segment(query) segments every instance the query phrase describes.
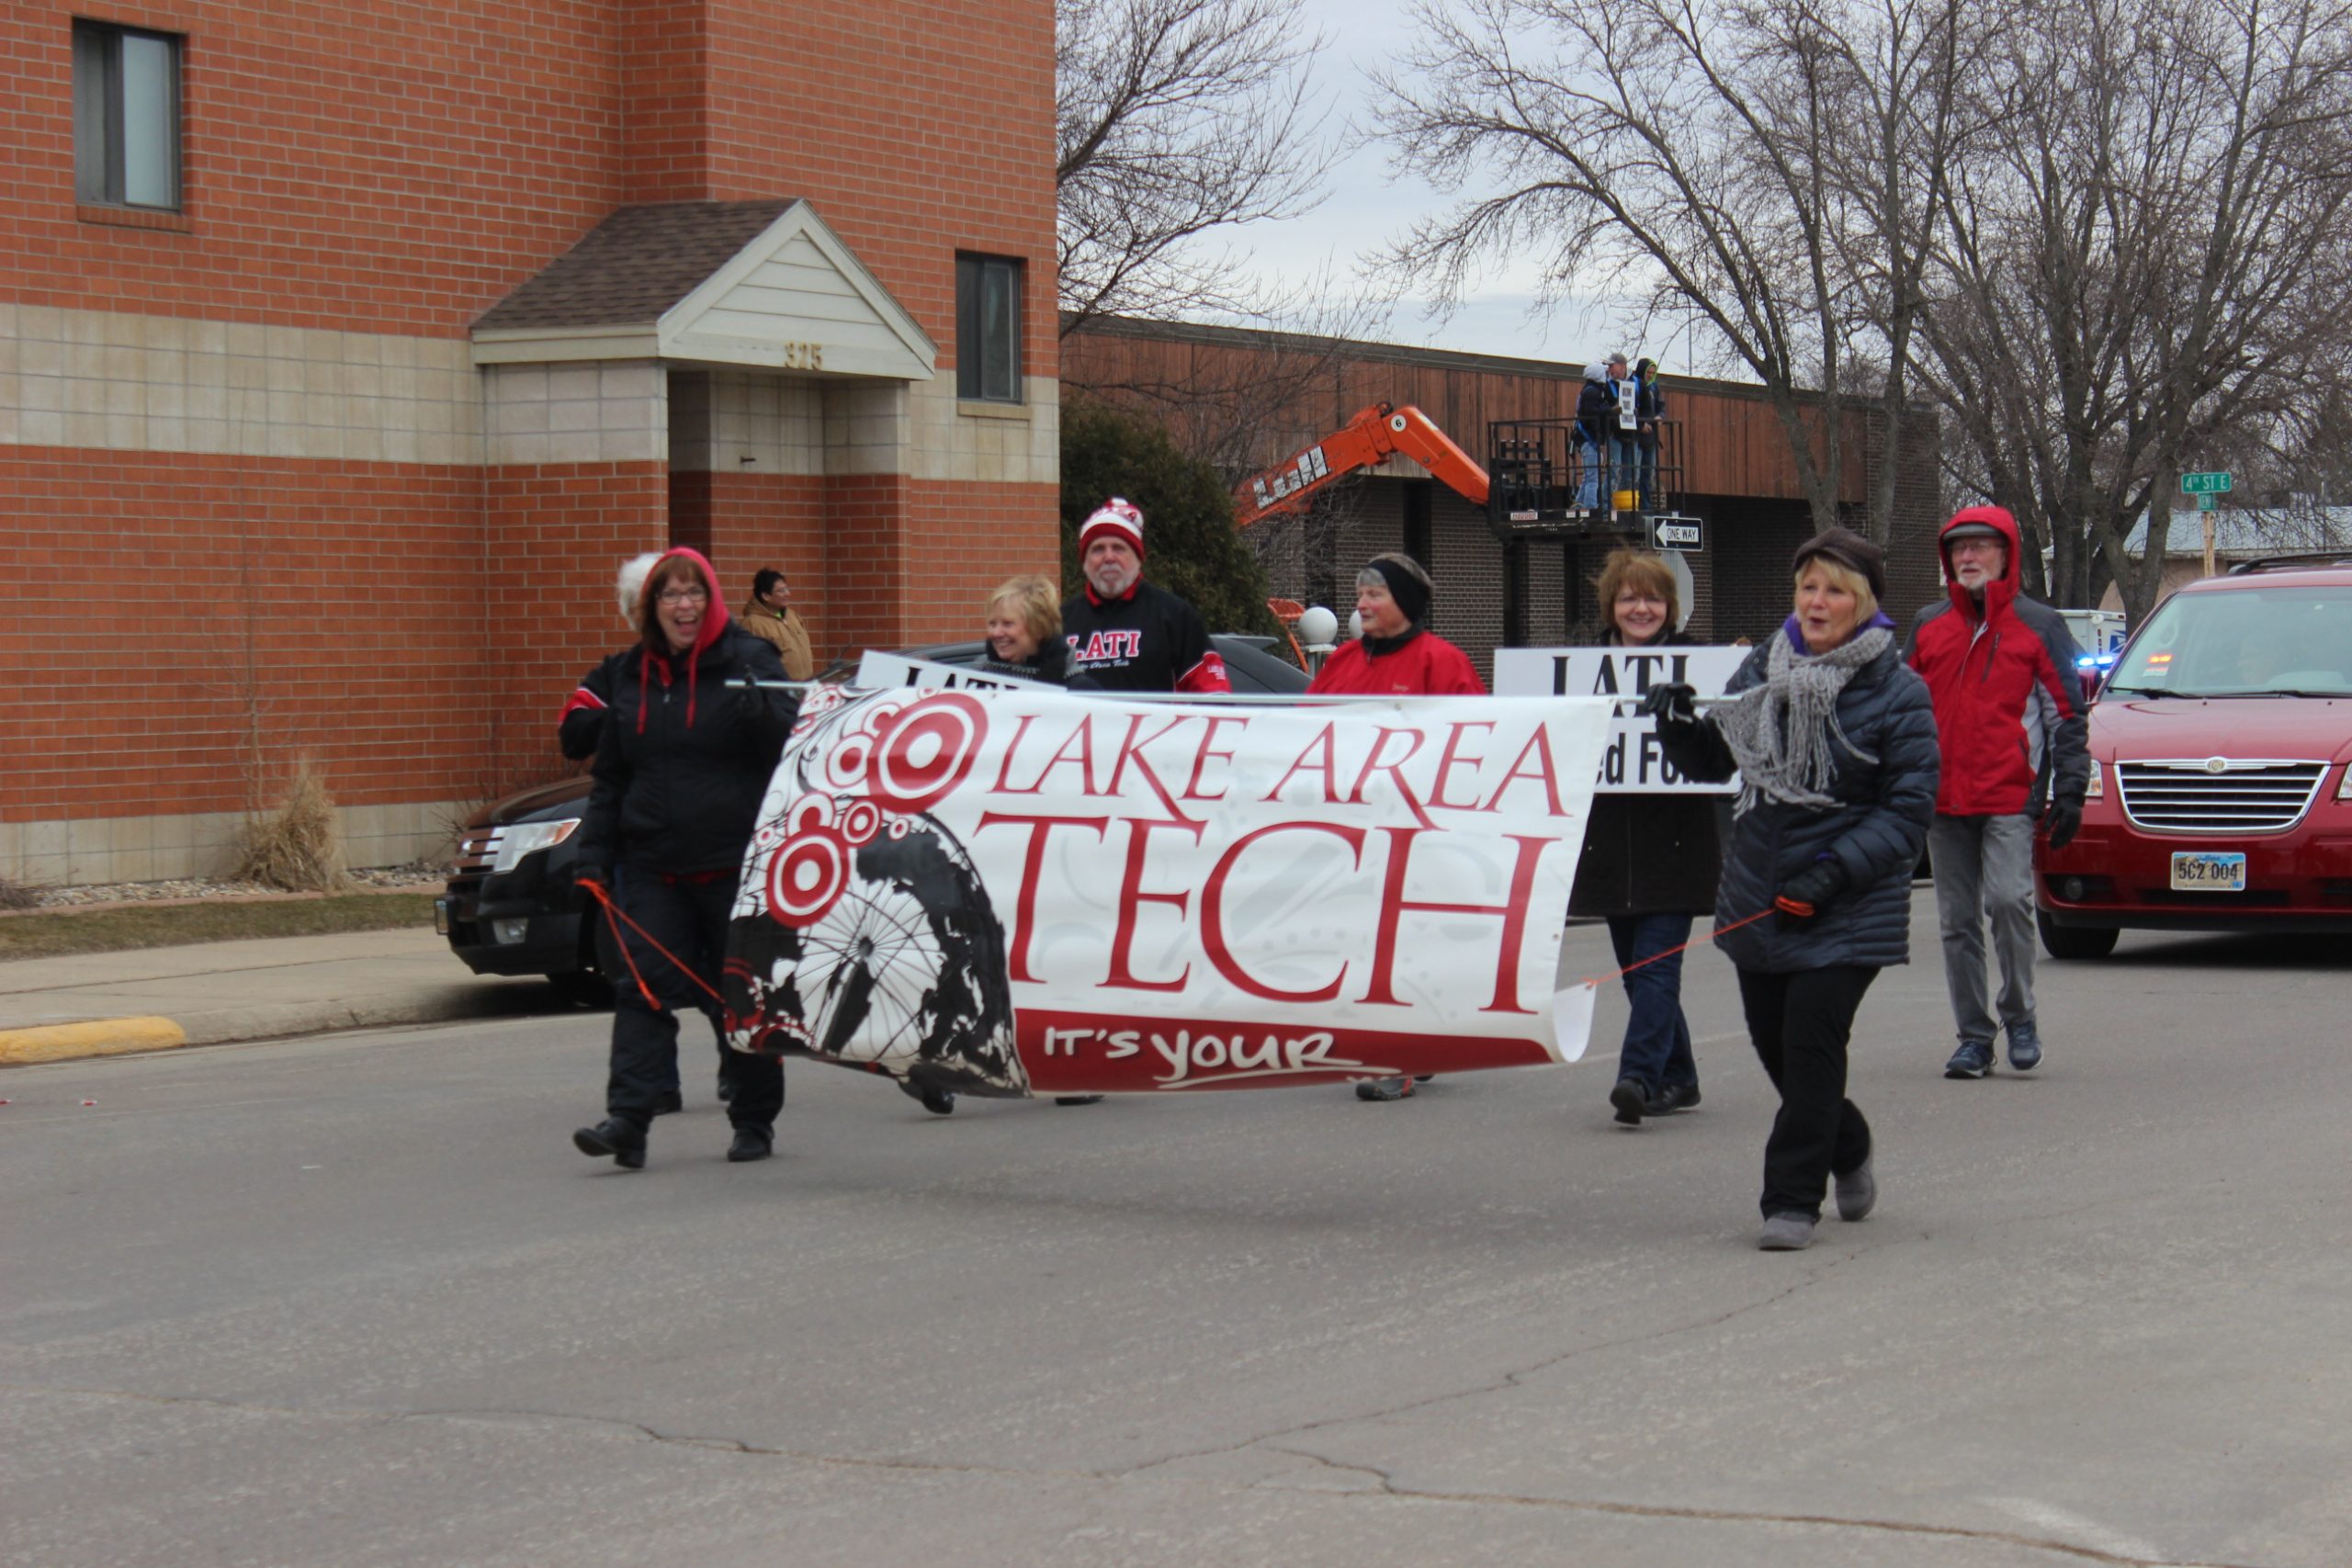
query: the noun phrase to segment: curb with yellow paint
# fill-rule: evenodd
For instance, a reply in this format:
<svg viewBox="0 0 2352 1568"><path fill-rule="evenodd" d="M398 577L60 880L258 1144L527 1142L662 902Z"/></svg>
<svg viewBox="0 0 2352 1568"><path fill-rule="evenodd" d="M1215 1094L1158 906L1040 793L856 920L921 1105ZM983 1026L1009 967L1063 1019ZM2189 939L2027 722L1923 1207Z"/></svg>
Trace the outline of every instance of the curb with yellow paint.
<svg viewBox="0 0 2352 1568"><path fill-rule="evenodd" d="M0 1029L0 1065L22 1065L176 1047L188 1043L185 1030L172 1019L158 1016L116 1018L17 1029Z"/></svg>

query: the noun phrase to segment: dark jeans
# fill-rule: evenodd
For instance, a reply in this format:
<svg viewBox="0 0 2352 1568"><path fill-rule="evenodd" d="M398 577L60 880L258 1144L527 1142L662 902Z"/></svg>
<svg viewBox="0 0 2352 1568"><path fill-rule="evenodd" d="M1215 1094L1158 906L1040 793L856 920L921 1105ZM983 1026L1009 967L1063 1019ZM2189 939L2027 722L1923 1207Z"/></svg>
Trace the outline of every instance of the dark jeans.
<svg viewBox="0 0 2352 1568"><path fill-rule="evenodd" d="M1630 1011L1621 1053L1619 1077L1637 1079L1653 1097L1666 1084L1696 1088L1697 1077L1689 1028L1679 997L1683 954L1677 953L1623 975ZM1694 917L1685 914L1648 914L1609 918L1608 926L1620 967L1627 967L1689 942Z"/></svg>
<svg viewBox="0 0 2352 1568"><path fill-rule="evenodd" d="M625 963L613 970L616 996L607 1093L607 1112L643 1129L650 1124L658 1095L677 1084L676 1044L680 1017L699 1012L718 1027L718 1004L633 931L623 925L620 934L638 970L662 1005L659 1012L650 1007ZM719 988L737 880L730 873L695 882L632 872L616 900L637 925L715 988ZM730 1086L729 1121L736 1127L770 1131L785 1100L780 1061L723 1049L720 1072Z"/></svg>
<svg viewBox="0 0 2352 1568"><path fill-rule="evenodd" d="M1747 1029L1766 1072L1782 1099L1766 1150L1760 1210L1766 1216L1792 1212L1817 1218L1830 1176L1850 1173L1869 1158L1871 1144L1869 1124L1845 1094L1849 1033L1858 1008L1878 971L1869 967L1838 966L1785 974L1737 971Z"/></svg>

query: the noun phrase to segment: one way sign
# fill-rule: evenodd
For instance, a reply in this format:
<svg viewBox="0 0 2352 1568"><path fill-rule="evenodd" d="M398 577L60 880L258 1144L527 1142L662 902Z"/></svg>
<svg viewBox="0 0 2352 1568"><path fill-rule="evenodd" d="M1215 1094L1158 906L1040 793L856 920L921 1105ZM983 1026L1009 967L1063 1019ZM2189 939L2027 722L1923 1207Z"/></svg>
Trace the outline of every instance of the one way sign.
<svg viewBox="0 0 2352 1568"><path fill-rule="evenodd" d="M1651 541L1654 548L1691 554L1702 553L1703 547L1702 519L1675 514L1662 514L1651 518Z"/></svg>

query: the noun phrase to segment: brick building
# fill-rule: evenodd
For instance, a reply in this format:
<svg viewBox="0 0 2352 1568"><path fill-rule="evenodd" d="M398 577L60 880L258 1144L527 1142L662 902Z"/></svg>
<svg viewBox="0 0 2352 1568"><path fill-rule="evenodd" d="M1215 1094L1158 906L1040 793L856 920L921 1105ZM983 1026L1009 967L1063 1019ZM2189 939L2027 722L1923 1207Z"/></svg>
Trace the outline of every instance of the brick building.
<svg viewBox="0 0 2352 1568"><path fill-rule="evenodd" d="M1338 428L1358 410L1380 401L1419 406L1475 459L1490 468L1489 432L1495 423L1572 418L1584 375L1581 365L1193 325L1098 319L1063 339L1060 362L1067 393L1091 393L1172 424L1182 444L1271 466ZM1497 646L1560 644L1597 615L1592 584L1617 536L1533 540L1507 550L1479 509L1399 456L1327 492L1314 523L1268 521L1260 552L1277 596L1333 606L1344 622L1353 604L1353 572L1374 554L1400 549L1426 564L1440 587L1431 621L1488 675ZM1766 636L1790 611L1789 558L1815 529L1785 437L1759 387L1693 378L1667 376L1671 506L1703 522L1703 549L1685 558L1692 572L1691 634L1713 642ZM1889 547L1887 610L1902 622L1939 592L1935 416L1918 410L1907 433ZM1847 411L1843 503L1860 513L1883 448L1883 422L1859 410ZM1506 572L1523 571L1525 626L1507 639Z"/></svg>
<svg viewBox="0 0 2352 1568"><path fill-rule="evenodd" d="M709 550L739 605L758 566L785 568L821 652L962 635L987 584L1056 561L1057 347L1053 305L1053 11L1046 0L332 0L303 6L150 0L83 7L25 0L0 19L0 107L15 152L1 176L0 541L12 605L0 643L9 694L0 787L0 875L24 881L131 879L211 871L243 812L270 798L297 757L315 758L343 809L354 863L384 863L435 851L456 812L548 769L556 708L582 668L624 639L609 588L619 558L674 542Z"/></svg>

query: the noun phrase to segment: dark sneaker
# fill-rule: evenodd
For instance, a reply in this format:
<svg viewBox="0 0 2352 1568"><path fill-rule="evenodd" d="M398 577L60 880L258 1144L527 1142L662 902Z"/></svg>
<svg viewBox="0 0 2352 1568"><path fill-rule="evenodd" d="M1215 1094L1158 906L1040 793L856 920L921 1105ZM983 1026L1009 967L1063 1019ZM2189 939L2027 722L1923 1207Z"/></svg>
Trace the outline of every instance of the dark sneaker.
<svg viewBox="0 0 2352 1568"><path fill-rule="evenodd" d="M1394 1077L1374 1080L1358 1081L1355 1086L1355 1095L1361 1101L1393 1101L1410 1097L1414 1091L1414 1080L1409 1077Z"/></svg>
<svg viewBox="0 0 2352 1568"><path fill-rule="evenodd" d="M1104 1096L1098 1094L1093 1095L1064 1096L1055 1097L1054 1103L1058 1106L1081 1106L1101 1102Z"/></svg>
<svg viewBox="0 0 2352 1568"><path fill-rule="evenodd" d="M1795 1212L1782 1212L1767 1216L1758 1233L1758 1247L1762 1251L1792 1251L1806 1249L1813 1244L1816 1224L1815 1217Z"/></svg>
<svg viewBox="0 0 2352 1568"><path fill-rule="evenodd" d="M729 1163L747 1163L765 1159L771 1156L773 1150L773 1131L748 1127L739 1127L734 1130L733 1137L725 1157Z"/></svg>
<svg viewBox="0 0 2352 1568"><path fill-rule="evenodd" d="M1879 1194L1873 1170L1874 1155L1851 1172L1835 1176L1833 1182L1837 1212L1841 1221L1853 1222L1865 1218L1874 1208Z"/></svg>
<svg viewBox="0 0 2352 1568"><path fill-rule="evenodd" d="M680 1112L684 1110L682 1093L678 1089L671 1089L663 1091L657 1096L652 1113L656 1116Z"/></svg>
<svg viewBox="0 0 2352 1568"><path fill-rule="evenodd" d="M1609 1100L1615 1111L1614 1121L1620 1124L1637 1127L1650 1109L1650 1098L1647 1089L1638 1080L1627 1077L1619 1079L1610 1093Z"/></svg>
<svg viewBox="0 0 2352 1568"><path fill-rule="evenodd" d="M2018 1071L2031 1070L2040 1065L2043 1056L2043 1048L2035 1024L2011 1024L2007 1029L2007 1058L2012 1068Z"/></svg>
<svg viewBox="0 0 2352 1568"><path fill-rule="evenodd" d="M1944 1069L1944 1077L1956 1079L1974 1079L1984 1077L1993 1069L1995 1060L1993 1045L1988 1042L1962 1041L1949 1059Z"/></svg>
<svg viewBox="0 0 2352 1568"><path fill-rule="evenodd" d="M953 1114L956 1099L953 1092L933 1084L918 1084L901 1079L897 1085L902 1092L919 1100L927 1111L936 1115L944 1116Z"/></svg>
<svg viewBox="0 0 2352 1568"><path fill-rule="evenodd" d="M646 1139L644 1131L615 1116L594 1126L576 1130L572 1136L576 1149L593 1157L611 1157L620 1168L642 1169L646 1162Z"/></svg>
<svg viewBox="0 0 2352 1568"><path fill-rule="evenodd" d="M1669 1114L1693 1108L1701 1103L1701 1093L1696 1084L1668 1084L1660 1088L1650 1099L1645 1113L1653 1117Z"/></svg>

